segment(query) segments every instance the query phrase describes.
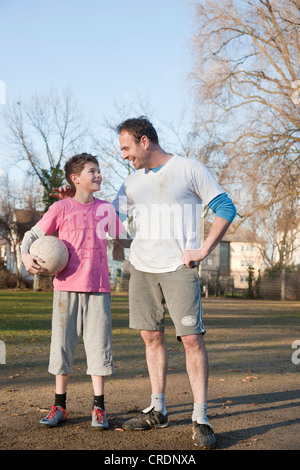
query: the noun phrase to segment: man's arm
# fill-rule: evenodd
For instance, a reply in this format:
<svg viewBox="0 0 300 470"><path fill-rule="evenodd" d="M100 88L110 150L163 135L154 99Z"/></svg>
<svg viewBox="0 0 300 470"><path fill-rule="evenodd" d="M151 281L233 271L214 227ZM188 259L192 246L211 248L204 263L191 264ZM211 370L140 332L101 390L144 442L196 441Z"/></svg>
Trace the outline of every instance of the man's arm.
<svg viewBox="0 0 300 470"><path fill-rule="evenodd" d="M119 236L116 237L116 239L120 244L122 246L125 248L130 248L131 244L133 240L129 238L129 235L126 231L127 238L122 238Z"/></svg>
<svg viewBox="0 0 300 470"><path fill-rule="evenodd" d="M207 257L213 250L218 244L221 240L230 226L231 222L219 216L215 216L214 222L213 222L210 233L204 241L202 245L199 249L185 250L183 254L183 261L188 267L192 267L195 262L201 261Z"/></svg>
<svg viewBox="0 0 300 470"><path fill-rule="evenodd" d="M61 199L60 200L68 197L72 197L74 196L74 192L70 186L66 185L65 185L58 188L52 188L53 193L49 193L50 196L57 199Z"/></svg>

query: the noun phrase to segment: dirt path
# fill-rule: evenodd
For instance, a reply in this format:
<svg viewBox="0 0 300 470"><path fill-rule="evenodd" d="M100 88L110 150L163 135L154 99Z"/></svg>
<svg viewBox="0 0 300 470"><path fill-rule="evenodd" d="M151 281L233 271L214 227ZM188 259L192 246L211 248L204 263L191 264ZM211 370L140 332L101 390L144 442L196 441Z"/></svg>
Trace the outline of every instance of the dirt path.
<svg viewBox="0 0 300 470"><path fill-rule="evenodd" d="M41 427L38 423L52 403L54 392L54 380L47 372L44 360L32 367L0 367L0 450L97 450L121 452L139 450L171 453L176 450L194 455L198 452L191 438L191 426L192 398L183 362L174 352L167 380L167 408L169 412L169 428L140 432L126 432L121 429L122 423L149 404L150 388L147 374L118 364L115 376L106 382L106 409L110 424L109 430L102 432L91 429L91 414L92 390L90 381L82 368L75 369L68 388L68 421L54 429ZM297 338L292 321L284 326L267 321L257 321L250 331L244 323L250 320L250 312L240 329L240 313L232 319L232 305L228 305L228 313L223 316L224 306L211 304L210 322L215 322L207 333L207 346L210 359L210 372L208 402L208 413L217 437L217 450L300 450L300 392L299 367L291 362L291 343ZM224 324L225 319L231 323L230 331Z"/></svg>
<svg viewBox="0 0 300 470"><path fill-rule="evenodd" d="M81 381L71 381L68 392L69 418L67 422L54 429L39 427L38 422L46 413L47 404L52 402L54 390L50 381L41 385L37 377L29 384L23 382L26 374L21 379L15 378L10 385L0 391L0 417L1 421L0 440L0 449L33 450L144 450L182 450L197 451L192 441L190 419L192 408L192 399L185 373L173 373L168 376L167 390L170 427L165 429L142 432L127 432L121 430L122 422L135 415L137 411L148 405L149 389L149 378L121 379L108 381L106 389L106 408L111 428L105 432L98 432L91 429L91 388L88 378ZM295 379L294 373L278 377L267 375L257 378L236 372L226 374L225 380L218 375L211 375L209 390L209 415L218 440L217 449L242 450L300 450L300 384Z"/></svg>

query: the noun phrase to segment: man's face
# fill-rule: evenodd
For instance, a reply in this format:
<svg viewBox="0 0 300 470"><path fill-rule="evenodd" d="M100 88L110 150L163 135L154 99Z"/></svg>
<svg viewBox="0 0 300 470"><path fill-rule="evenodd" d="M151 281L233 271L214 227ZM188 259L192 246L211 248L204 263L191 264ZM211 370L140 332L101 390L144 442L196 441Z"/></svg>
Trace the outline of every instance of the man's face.
<svg viewBox="0 0 300 470"><path fill-rule="evenodd" d="M139 143L136 142L131 134L127 132L122 132L119 136L120 147L123 153L122 158L124 160L128 160L132 162L132 164L136 170L143 168L147 168L147 143L143 137Z"/></svg>

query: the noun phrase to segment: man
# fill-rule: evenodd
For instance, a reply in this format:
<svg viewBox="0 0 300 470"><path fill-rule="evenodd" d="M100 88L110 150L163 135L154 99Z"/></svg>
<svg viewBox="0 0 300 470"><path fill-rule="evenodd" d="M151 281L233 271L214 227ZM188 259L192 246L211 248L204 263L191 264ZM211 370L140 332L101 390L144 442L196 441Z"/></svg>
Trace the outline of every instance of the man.
<svg viewBox="0 0 300 470"><path fill-rule="evenodd" d="M129 291L130 327L140 330L145 344L146 358L152 391L150 406L142 411L138 418L134 418L124 423L123 428L127 430L142 430L168 426L168 419L165 403L165 391L167 364L167 359L164 335L164 303L175 325L177 338L182 341L185 351L187 372L194 400L192 423L194 443L202 449L209 449L215 447L216 441L213 430L207 418L207 403L208 365L207 355L203 337L205 330L202 321L202 312L199 280L196 263L204 259L215 248L226 232L236 213L234 205L225 192L218 184L206 167L196 160L183 158L168 153L161 148L156 131L147 118L141 117L126 120L118 126L119 141L124 160L129 160L136 171L124 181L113 204L122 220L135 210L136 234L130 249L131 273ZM199 228L201 208L204 203L216 213L209 235L199 248Z"/></svg>

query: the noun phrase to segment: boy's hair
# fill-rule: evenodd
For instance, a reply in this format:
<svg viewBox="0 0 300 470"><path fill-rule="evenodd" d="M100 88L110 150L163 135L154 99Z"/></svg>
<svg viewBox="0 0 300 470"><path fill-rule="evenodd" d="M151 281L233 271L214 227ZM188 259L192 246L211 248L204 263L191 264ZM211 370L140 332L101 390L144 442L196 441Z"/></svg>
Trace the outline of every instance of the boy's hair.
<svg viewBox="0 0 300 470"><path fill-rule="evenodd" d="M124 131L126 131L132 135L136 143L140 142L140 140L143 136L147 136L149 140L153 143L158 144L159 142L157 133L151 122L145 116L141 116L137 118L130 118L124 121L117 126L117 131L119 135Z"/></svg>
<svg viewBox="0 0 300 470"><path fill-rule="evenodd" d="M64 166L65 176L68 183L70 185L74 192L76 192L76 188L73 182L70 177L71 173L72 174L80 175L84 167L87 162L92 162L98 165L99 167L99 165L98 161L96 157L90 154L84 153L73 156L69 159Z"/></svg>

